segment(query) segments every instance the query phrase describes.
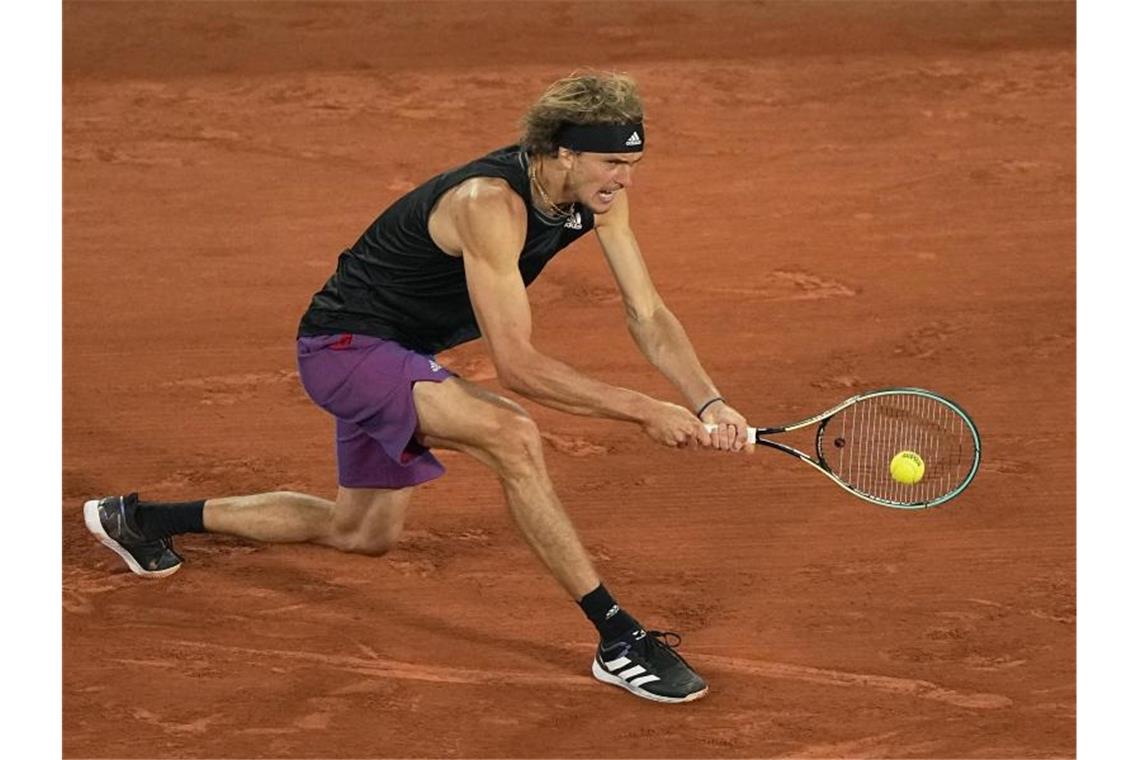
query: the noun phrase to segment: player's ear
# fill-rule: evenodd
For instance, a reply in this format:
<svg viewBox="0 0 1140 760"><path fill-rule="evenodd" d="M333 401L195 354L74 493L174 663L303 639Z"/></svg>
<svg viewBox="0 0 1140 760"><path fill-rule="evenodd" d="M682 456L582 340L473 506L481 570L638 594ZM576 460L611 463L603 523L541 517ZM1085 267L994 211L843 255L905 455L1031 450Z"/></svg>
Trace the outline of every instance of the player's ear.
<svg viewBox="0 0 1140 760"><path fill-rule="evenodd" d="M558 150L557 160L560 166L567 170L571 169L579 153L564 147L559 147Z"/></svg>

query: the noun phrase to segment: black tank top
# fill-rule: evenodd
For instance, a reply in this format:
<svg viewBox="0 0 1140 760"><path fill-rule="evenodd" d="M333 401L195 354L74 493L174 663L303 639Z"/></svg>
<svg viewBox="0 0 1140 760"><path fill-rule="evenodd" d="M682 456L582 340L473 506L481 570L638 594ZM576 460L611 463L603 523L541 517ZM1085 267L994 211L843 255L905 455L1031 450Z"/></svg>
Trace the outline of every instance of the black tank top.
<svg viewBox="0 0 1140 760"><path fill-rule="evenodd" d="M526 239L518 261L523 282L529 286L555 254L594 227L594 215L589 209L578 207L570 219L553 220L537 210L532 202L525 154L516 146L510 146L438 175L402 197L383 212L352 247L340 255L335 273L314 296L299 326L299 335L306 336L350 332L392 340L418 352L433 354L480 336L466 284L463 259L446 254L433 242L428 231L428 215L442 194L471 177L495 177L504 179L529 207Z"/></svg>

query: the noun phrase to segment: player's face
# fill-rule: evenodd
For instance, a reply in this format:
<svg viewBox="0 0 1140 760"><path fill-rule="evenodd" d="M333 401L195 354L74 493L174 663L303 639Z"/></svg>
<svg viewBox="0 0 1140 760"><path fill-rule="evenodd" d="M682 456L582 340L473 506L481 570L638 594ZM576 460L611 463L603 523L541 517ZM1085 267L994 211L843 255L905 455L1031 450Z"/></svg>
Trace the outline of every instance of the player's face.
<svg viewBox="0 0 1140 760"><path fill-rule="evenodd" d="M635 166L641 159L643 154L639 152L627 153L597 153L583 152L573 154L570 172L571 183L578 201L596 214L602 214L609 210L618 194L632 185Z"/></svg>

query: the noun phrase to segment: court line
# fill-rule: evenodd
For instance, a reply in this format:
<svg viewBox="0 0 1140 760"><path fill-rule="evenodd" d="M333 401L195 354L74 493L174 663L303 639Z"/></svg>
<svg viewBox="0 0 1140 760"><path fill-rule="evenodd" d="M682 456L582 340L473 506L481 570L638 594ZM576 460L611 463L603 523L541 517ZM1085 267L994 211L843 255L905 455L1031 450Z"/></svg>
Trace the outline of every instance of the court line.
<svg viewBox="0 0 1140 760"><path fill-rule="evenodd" d="M816 668L779 662L751 660L716 655L700 654L701 663L762 677L844 687L854 686L946 703L961 707L987 709L1005 708L1013 705L1013 700L1003 695L986 693L958 691L931 682L915 679Z"/></svg>
<svg viewBox="0 0 1140 760"><path fill-rule="evenodd" d="M593 677L556 672L474 669L435 665L421 665L384 658L359 657L303 651L253 648L184 640L170 640L174 644L202 649L220 650L243 656L254 656L300 660L361 674L398 679L445 683L481 684L504 683L535 685L556 683L579 687L592 686L597 683Z"/></svg>
<svg viewBox="0 0 1140 760"><path fill-rule="evenodd" d="M809 684L820 684L826 686L857 686L894 694L917 697L921 700L931 700L966 708L975 708L989 710L1007 708L1014 703L1008 696L978 692L963 692L914 678L903 678L820 668L812 668L807 665L795 665L785 662L769 662L761 660L749 660L713 654L701 654L701 662L710 664L760 677L802 681Z"/></svg>
<svg viewBox="0 0 1140 760"><path fill-rule="evenodd" d="M591 687L597 682L589 676L557 672L475 669L436 665L421 665L384 658L368 658L303 651L253 648L184 640L171 640L173 644L195 648L220 650L246 656L286 658L309 662L365 675L428 682L474 684L509 683L531 685L555 683L572 687ZM860 687L888 693L936 701L967 708L994 709L1009 707L1014 701L1002 695L954 690L923 680L824 669L778 662L754 660L701 653L701 663L725 670L766 678L797 681L837 687Z"/></svg>

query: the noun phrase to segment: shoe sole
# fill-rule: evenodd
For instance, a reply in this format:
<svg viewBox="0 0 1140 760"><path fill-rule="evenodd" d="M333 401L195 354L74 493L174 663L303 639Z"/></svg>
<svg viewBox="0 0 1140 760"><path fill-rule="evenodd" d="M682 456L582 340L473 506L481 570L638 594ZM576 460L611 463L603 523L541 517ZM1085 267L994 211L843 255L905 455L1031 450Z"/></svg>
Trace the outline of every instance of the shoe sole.
<svg viewBox="0 0 1140 760"><path fill-rule="evenodd" d="M106 533L99 517L98 509L100 500L91 500L84 503L84 518L86 526L91 533L96 536L101 543L119 555L133 572L141 577L156 578L167 577L175 572L180 568L180 564L164 570L150 571L143 568L125 548Z"/></svg>
<svg viewBox="0 0 1140 760"><path fill-rule="evenodd" d="M597 680L620 687L639 697L656 702L667 703L681 703L694 701L701 698L707 694L708 687L683 697L668 697L652 693L629 683L618 676L609 673L602 668L595 659L592 664L592 674Z"/></svg>

